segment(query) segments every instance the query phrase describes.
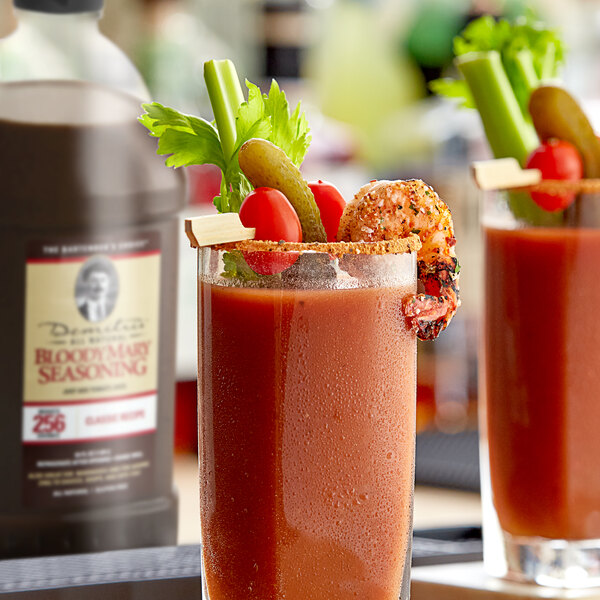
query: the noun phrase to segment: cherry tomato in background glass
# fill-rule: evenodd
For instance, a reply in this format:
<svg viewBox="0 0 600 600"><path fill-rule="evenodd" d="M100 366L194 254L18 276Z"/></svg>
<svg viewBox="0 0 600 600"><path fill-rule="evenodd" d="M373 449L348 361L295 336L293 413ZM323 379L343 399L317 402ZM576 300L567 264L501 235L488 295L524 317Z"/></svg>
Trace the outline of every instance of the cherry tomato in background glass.
<svg viewBox="0 0 600 600"><path fill-rule="evenodd" d="M542 179L571 180L577 180L583 178L583 165L582 160L575 146L568 142L551 138L539 146L529 157L526 164L526 168L538 168L542 174ZM576 193L568 193L557 195L538 192L531 192L532 199L543 209L549 211L556 211L566 209L575 199Z"/></svg>
<svg viewBox="0 0 600 600"><path fill-rule="evenodd" d="M293 207L284 194L278 190L272 188L260 187L251 192L242 203L239 214L242 224L246 227L251 227L256 229L255 239L260 240L302 242L302 232L299 219ZM272 275L283 271L293 265L298 257L298 253L282 252L244 252L244 258L252 270L261 275Z"/></svg>
<svg viewBox="0 0 600 600"><path fill-rule="evenodd" d="M319 180L308 184L315 198L315 200L320 212L320 216L326 233L328 242L332 242L336 241L340 220L346 203L343 197L339 191L333 184Z"/></svg>

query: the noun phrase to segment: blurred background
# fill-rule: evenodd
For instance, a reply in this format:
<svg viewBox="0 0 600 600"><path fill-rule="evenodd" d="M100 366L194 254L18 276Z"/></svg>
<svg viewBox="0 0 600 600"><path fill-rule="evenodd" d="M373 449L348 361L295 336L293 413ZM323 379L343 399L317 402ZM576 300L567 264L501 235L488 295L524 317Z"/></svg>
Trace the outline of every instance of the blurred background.
<svg viewBox="0 0 600 600"><path fill-rule="evenodd" d="M461 271L462 306L445 335L419 348L418 397L418 431L453 435L476 430L477 364L477 322L481 293L477 194L469 174L469 162L490 156L476 112L457 109L451 102L431 96L427 82L452 72L452 40L467 23L483 13L514 17L530 10L561 30L568 49L564 78L566 86L580 99L595 123L600 113L600 63L594 59L600 49L600 1L590 0L472 0L107 0L101 30L128 54L145 77L154 100L212 119L202 76L202 63L209 58L232 58L240 75L266 87L275 76L293 104L302 97L314 138L303 168L307 178L331 180L349 200L362 184L372 178L421 178L434 187L450 206L454 216ZM196 328L195 255L181 237L180 286L177 369L178 373L176 451L191 454L196 452ZM220 173L215 167L188 167L190 215L213 211L211 201L219 187ZM10 33L15 24L10 0L0 0L0 38ZM476 472L461 487L477 487Z"/></svg>

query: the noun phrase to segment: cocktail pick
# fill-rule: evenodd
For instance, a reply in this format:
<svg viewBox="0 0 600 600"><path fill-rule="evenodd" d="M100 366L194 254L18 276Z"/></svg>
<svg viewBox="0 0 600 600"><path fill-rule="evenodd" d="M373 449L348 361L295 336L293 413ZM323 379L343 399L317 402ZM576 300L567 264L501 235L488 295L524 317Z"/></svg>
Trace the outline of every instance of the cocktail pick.
<svg viewBox="0 0 600 600"><path fill-rule="evenodd" d="M474 162L471 166L473 176L478 187L483 191L498 190L523 190L553 194L558 194L572 192L579 194L600 194L600 179L560 180L542 179L540 169L522 169L515 158L505 158L485 161Z"/></svg>
<svg viewBox="0 0 600 600"><path fill-rule="evenodd" d="M512 158L503 158L492 160L474 162L471 167L474 178L476 183L481 190L497 190L521 188L538 185L542 179L542 175L540 169L522 169L516 159Z"/></svg>
<svg viewBox="0 0 600 600"><path fill-rule="evenodd" d="M239 217L239 213L223 213L221 214L211 215L187 219L185 221L185 231L190 241L192 247L200 247L231 242L254 239L255 235L255 229L244 227Z"/></svg>

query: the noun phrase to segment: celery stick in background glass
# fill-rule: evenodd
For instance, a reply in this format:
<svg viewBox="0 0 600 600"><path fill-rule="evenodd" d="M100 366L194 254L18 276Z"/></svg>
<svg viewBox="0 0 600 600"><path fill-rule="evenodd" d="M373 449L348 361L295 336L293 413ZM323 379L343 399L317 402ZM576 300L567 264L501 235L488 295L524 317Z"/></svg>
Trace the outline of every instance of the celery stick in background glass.
<svg viewBox="0 0 600 600"><path fill-rule="evenodd" d="M456 64L470 89L475 105L480 115L486 134L494 155L499 158L513 156L523 165L529 153L537 146L537 137L532 125L526 122L501 61L500 55L496 50L486 52L473 52L462 55L456 59Z"/></svg>
<svg viewBox="0 0 600 600"><path fill-rule="evenodd" d="M563 44L556 32L528 16L511 23L503 18L496 22L492 16L486 15L470 23L454 41L455 63L461 75L461 79L438 79L431 83L431 90L440 95L459 100L463 106L478 109L488 142L495 158L514 157L524 166L529 155L538 146L538 139L529 114L528 105L532 91L549 77L556 77L564 59ZM556 216L543 211L526 195L513 192L509 198L510 209L516 217L532 223L546 223L551 225L557 221Z"/></svg>
<svg viewBox="0 0 600 600"><path fill-rule="evenodd" d="M439 95L457 99L466 107L478 108L490 146L496 158L516 157L523 165L528 153L535 148L537 141L528 110L530 93L543 81L557 76L564 59L563 44L556 32L529 17L520 19L513 24L504 19L497 21L487 14L469 24L454 42L456 64L465 80L445 78L433 81L430 88ZM509 133L510 140L503 140L507 129Z"/></svg>

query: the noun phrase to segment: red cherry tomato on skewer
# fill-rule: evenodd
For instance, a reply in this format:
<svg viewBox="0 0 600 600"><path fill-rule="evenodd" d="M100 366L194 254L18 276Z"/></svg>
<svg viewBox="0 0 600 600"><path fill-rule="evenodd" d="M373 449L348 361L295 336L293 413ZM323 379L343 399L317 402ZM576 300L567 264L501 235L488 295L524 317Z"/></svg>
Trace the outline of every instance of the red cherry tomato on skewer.
<svg viewBox="0 0 600 600"><path fill-rule="evenodd" d="M239 214L242 224L246 227L251 227L256 229L255 239L260 240L302 242L302 231L299 219L293 207L284 194L278 190L272 188L260 187L251 192L242 203ZM293 265L298 257L298 253L286 252L244 252L244 258L252 270L261 275L272 275L283 271Z"/></svg>
<svg viewBox="0 0 600 600"><path fill-rule="evenodd" d="M575 146L568 142L551 138L531 153L527 161L526 168L536 168L541 171L543 179L569 180L577 180L583 178L583 165L582 160ZM537 192L531 192L532 199L543 209L549 211L556 211L566 209L575 199L576 193L565 193L560 195Z"/></svg>
<svg viewBox="0 0 600 600"><path fill-rule="evenodd" d="M340 192L333 184L319 180L308 184L315 198L315 200L320 212L320 216L326 233L328 242L332 242L336 241L340 220L345 207L346 203Z"/></svg>

